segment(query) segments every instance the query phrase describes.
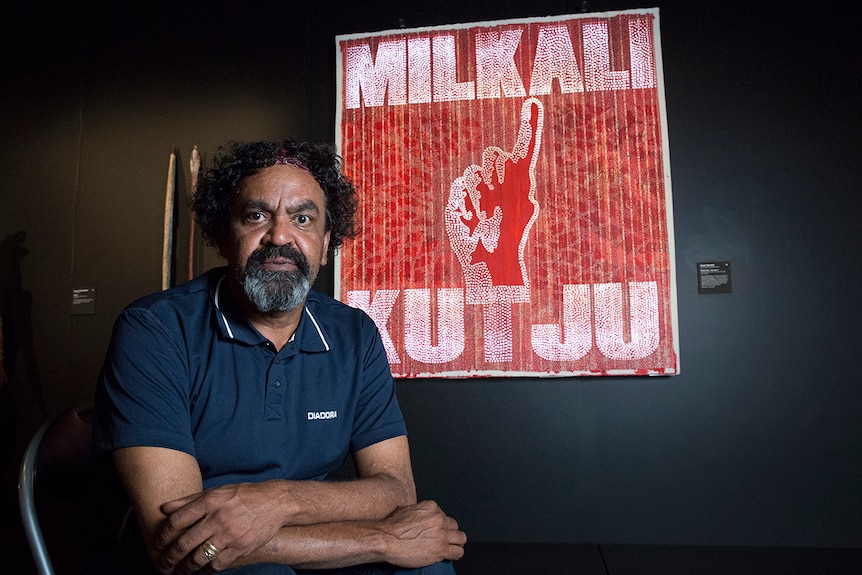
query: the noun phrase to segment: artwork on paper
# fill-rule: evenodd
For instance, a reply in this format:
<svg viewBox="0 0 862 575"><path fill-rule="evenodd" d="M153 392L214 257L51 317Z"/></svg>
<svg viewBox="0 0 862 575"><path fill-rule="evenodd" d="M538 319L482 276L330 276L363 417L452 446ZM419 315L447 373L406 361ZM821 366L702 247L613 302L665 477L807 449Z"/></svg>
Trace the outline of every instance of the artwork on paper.
<svg viewBox="0 0 862 575"><path fill-rule="evenodd" d="M675 374L679 372L670 177L657 9L493 22L338 36L337 142L348 174L360 194L360 235L345 243L337 259L336 297L366 311L378 326L395 377L610 375Z"/></svg>

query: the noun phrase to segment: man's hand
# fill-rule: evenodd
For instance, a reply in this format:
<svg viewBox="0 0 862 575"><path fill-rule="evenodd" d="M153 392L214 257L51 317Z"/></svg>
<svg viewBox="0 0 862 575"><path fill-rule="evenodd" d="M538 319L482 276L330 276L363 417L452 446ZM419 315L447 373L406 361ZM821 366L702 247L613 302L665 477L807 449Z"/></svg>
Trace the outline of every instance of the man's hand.
<svg viewBox="0 0 862 575"><path fill-rule="evenodd" d="M207 565L217 571L228 567L241 557L259 548L271 539L283 525L284 515L278 504L278 497L273 494L272 482L228 485L165 503L161 507L162 512L168 517L157 536L156 545L162 552L158 565L160 569L182 573L191 573ZM218 556L211 561L205 556L202 545L208 542L218 550Z"/></svg>
<svg viewBox="0 0 862 575"><path fill-rule="evenodd" d="M386 561L395 565L407 568L415 568L427 566L445 560L457 560L463 556L466 534L458 529L458 524L454 519L446 515L434 501L423 501L416 504L400 508L381 522L381 529L392 538L385 553Z"/></svg>
<svg viewBox="0 0 862 575"><path fill-rule="evenodd" d="M346 565L350 557L361 554L356 550L356 527L363 521L379 521L397 508L416 501L406 436L398 436L372 445L356 452L354 457L360 479L346 482L292 481L283 480L226 485L204 491L198 462L191 454L171 449L145 446L121 448L114 452L115 464L138 517L152 563L163 573L190 573L201 570L216 571L252 563L313 564L324 556L323 565ZM211 560L204 552L204 543L214 545L218 555Z"/></svg>
<svg viewBox="0 0 862 575"><path fill-rule="evenodd" d="M496 146L486 147L483 153L481 166L476 164L468 166L462 175L451 183L449 199L445 209L447 235L462 267L466 286L466 299L468 303L488 303L502 297L511 303L529 300L529 287L525 262L524 248L529 233L538 213L535 168L541 143L544 109L539 99L531 98L523 102L517 140L511 153Z"/></svg>
<svg viewBox="0 0 862 575"><path fill-rule="evenodd" d="M157 566L165 573L186 574L201 570L218 571L244 564L243 557L277 539L280 525L276 515L263 499L264 489L258 489L262 484L241 484L212 489L206 492L166 503L162 507L168 518L158 536L157 544L164 547ZM399 508L381 521L342 522L342 529L333 524L311 525L309 529L323 528L332 538L326 551L318 550L316 558L304 557L299 548L290 549L277 544L298 562L310 567L326 567L350 565L357 563L337 554L330 565L324 555L327 551L341 547L354 550L358 558L376 561L380 560L406 568L424 567L445 560L457 560L463 556L466 537L454 519L448 516L431 500ZM382 535L382 551L375 557L355 545L373 534ZM203 546L210 542L219 552L211 562L204 553ZM293 527L290 538L295 538L303 527ZM323 537L310 546L320 545L328 537ZM274 561L287 558L271 557ZM320 532L311 537L316 539Z"/></svg>

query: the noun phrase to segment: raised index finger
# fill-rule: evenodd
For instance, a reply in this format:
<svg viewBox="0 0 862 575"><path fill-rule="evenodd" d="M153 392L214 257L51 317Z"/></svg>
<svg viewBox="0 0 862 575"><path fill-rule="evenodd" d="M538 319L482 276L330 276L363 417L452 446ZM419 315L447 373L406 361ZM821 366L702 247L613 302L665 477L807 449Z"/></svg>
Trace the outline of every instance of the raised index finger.
<svg viewBox="0 0 862 575"><path fill-rule="evenodd" d="M526 158L529 160L531 167L535 163L541 143L544 109L542 104L537 98L529 98L522 104L518 137L513 152L513 156L518 160Z"/></svg>

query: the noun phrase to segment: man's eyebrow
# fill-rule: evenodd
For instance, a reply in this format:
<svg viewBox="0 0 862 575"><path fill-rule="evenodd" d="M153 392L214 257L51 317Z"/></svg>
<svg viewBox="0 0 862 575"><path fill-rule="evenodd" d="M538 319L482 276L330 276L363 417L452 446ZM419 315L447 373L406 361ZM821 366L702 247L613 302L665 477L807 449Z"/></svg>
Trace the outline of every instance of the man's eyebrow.
<svg viewBox="0 0 862 575"><path fill-rule="evenodd" d="M289 213L295 213L304 211L308 211L316 213L320 213L320 208L314 201L309 199L292 204L286 207L286 211ZM242 211L257 210L269 212L275 212L276 208L264 200L256 200L252 199L247 201L241 205Z"/></svg>
<svg viewBox="0 0 862 575"><path fill-rule="evenodd" d="M273 211L273 207L265 201L261 200L248 200L240 206L243 211L254 210L266 211L270 212Z"/></svg>
<svg viewBox="0 0 862 575"><path fill-rule="evenodd" d="M318 214L320 213L320 209L314 201L310 200L305 200L291 205L286 208L289 213L296 213L300 212L307 211L313 212Z"/></svg>

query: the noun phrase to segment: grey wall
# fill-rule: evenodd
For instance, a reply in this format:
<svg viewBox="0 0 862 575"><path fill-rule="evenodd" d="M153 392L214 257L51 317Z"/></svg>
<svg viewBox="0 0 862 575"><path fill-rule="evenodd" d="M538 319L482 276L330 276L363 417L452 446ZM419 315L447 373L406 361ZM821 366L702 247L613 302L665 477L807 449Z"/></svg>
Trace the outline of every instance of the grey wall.
<svg viewBox="0 0 862 575"><path fill-rule="evenodd" d="M862 352L862 282L860 122L860 47L847 18L788 9L775 14L749 4L704 7L698 2L603 2L586 3L591 11L660 6L674 198L682 374L671 378L501 379L401 381L398 392L410 427L420 496L438 499L475 540L681 544L862 546L862 389L858 367ZM284 136L332 141L335 129L334 35L341 33L579 12L582 2L378 2L374 9L264 2L247 5L138 4L134 13L122 8L32 8L2 23L4 81L0 167L0 240L4 240L3 297L19 299L20 325L4 402L16 413L3 420L21 444L45 414L90 399L113 319L128 301L159 288L162 216L168 155L173 145L179 150L180 190L188 184L188 154L196 144L208 158L225 140ZM735 288L730 295L697 295L695 263L704 260L731 260ZM97 314L70 316L70 292L79 286L97 288ZM24 231L26 255L11 249L14 234ZM199 270L218 262L211 254L197 262Z"/></svg>

